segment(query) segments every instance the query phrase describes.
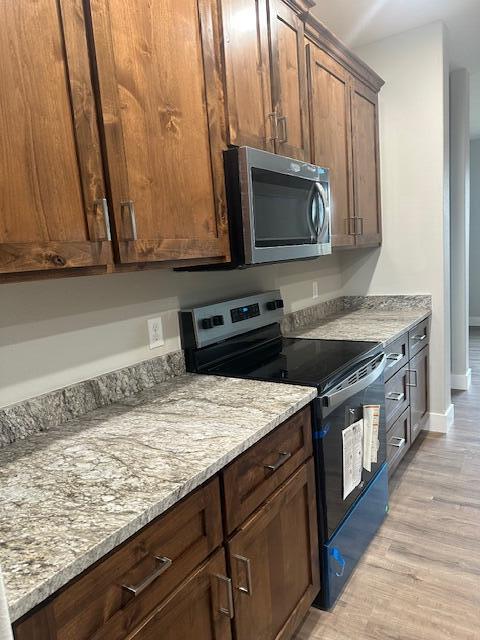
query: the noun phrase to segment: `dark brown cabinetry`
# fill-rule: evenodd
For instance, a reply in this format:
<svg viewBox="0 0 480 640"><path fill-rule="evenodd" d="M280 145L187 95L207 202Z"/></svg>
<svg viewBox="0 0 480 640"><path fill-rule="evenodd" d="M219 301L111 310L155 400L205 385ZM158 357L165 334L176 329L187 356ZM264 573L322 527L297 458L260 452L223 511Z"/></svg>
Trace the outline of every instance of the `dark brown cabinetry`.
<svg viewBox="0 0 480 640"><path fill-rule="evenodd" d="M320 589L314 468L311 456L311 440L305 437L311 432L310 411L308 407L295 415L234 461L220 476L224 486L239 479L245 488L250 477L250 487L258 489L249 505L247 522L244 511L228 539L222 528L222 515L233 513L225 491L222 505L219 477L215 478L195 491L51 598L46 604L14 625L15 640L158 640L184 640L193 636L201 640L251 640L253 628L258 639L275 640L290 639ZM254 460L266 462L260 465L261 477L255 474ZM228 554L228 568L224 548Z"/></svg>
<svg viewBox="0 0 480 640"><path fill-rule="evenodd" d="M34 2L21 1L1 3L0 57L2 61L0 78L0 274L104 266L111 261L108 215L93 94L89 68L87 44L81 1L45 0Z"/></svg>
<svg viewBox="0 0 480 640"><path fill-rule="evenodd" d="M427 318L387 347L386 351L387 365L385 372L386 421L387 435L387 458L389 465L389 474L392 475L398 465L425 425L429 414L429 350L430 318Z"/></svg>

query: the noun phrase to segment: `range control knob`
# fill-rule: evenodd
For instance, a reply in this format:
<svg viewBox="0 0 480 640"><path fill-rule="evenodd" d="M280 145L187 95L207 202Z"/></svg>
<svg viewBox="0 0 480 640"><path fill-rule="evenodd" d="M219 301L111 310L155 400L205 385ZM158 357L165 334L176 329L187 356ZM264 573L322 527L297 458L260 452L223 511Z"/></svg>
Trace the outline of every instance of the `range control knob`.
<svg viewBox="0 0 480 640"><path fill-rule="evenodd" d="M223 315L217 315L213 316L213 322L214 326L219 326L224 325L224 319Z"/></svg>
<svg viewBox="0 0 480 640"><path fill-rule="evenodd" d="M277 309L282 308L284 308L284 303L283 299L278 299L275 301L275 305Z"/></svg>
<svg viewBox="0 0 480 640"><path fill-rule="evenodd" d="M201 324L202 328L206 330L210 329L214 327L214 322L213 318L205 318L201 320Z"/></svg>
<svg viewBox="0 0 480 640"><path fill-rule="evenodd" d="M266 306L269 311L277 310L276 309L276 301L274 300L266 303Z"/></svg>

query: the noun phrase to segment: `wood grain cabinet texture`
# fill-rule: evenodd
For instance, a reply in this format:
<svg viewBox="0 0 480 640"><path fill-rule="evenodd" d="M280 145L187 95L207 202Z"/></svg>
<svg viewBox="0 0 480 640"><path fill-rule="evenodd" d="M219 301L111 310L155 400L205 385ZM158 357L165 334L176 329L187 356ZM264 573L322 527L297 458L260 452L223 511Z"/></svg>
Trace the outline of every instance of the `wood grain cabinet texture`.
<svg viewBox="0 0 480 640"><path fill-rule="evenodd" d="M291 638L320 589L317 526L316 488L310 438L304 441L305 428L310 428L310 406L280 426L233 462L232 467L238 462L243 486L259 487L254 507L242 512L242 518L230 533L223 529L222 522L231 510L227 492L221 497L220 480L217 476L173 507L32 612L14 625L15 640L188 640L244 640L286 640ZM283 450L287 445L296 450L286 463L278 465L278 449ZM274 467L267 470L267 482L260 482L254 466L264 474L264 462Z"/></svg>

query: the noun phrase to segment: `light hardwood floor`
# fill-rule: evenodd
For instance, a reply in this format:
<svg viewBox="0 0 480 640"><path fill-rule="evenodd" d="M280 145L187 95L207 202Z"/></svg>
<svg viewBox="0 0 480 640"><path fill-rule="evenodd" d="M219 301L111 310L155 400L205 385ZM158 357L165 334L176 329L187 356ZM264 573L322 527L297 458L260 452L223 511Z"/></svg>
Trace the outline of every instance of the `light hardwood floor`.
<svg viewBox="0 0 480 640"><path fill-rule="evenodd" d="M473 380L471 391L454 393L455 425L446 436L434 434L421 435L395 474L391 488L390 514L356 570L344 593L330 613L312 609L295 640L480 640L480 328L471 332L471 361Z"/></svg>

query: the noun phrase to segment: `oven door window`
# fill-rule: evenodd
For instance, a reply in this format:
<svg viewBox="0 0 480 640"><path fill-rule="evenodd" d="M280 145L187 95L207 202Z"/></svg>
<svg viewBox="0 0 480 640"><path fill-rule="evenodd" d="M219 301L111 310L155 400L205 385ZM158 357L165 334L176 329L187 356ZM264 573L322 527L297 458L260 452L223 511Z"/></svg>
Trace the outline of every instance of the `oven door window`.
<svg viewBox="0 0 480 640"><path fill-rule="evenodd" d="M253 217L255 247L279 247L283 246L317 244L320 231L324 225L325 217L325 205L322 195L315 182L298 177L257 168L252 168Z"/></svg>

